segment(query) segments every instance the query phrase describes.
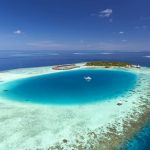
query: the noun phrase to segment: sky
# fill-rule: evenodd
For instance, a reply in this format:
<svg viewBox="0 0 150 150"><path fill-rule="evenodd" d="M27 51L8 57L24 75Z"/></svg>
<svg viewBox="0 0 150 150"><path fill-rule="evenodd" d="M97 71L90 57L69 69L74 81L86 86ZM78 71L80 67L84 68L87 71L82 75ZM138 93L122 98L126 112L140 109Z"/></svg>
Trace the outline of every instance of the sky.
<svg viewBox="0 0 150 150"><path fill-rule="evenodd" d="M116 50L141 51L150 50L150 0L0 0L0 50Z"/></svg>

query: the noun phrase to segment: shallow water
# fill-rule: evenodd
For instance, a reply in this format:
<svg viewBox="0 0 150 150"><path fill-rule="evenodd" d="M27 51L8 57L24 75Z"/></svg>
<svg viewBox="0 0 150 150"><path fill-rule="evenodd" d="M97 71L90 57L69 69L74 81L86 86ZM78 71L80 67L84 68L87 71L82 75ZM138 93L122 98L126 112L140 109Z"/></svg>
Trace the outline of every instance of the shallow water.
<svg viewBox="0 0 150 150"><path fill-rule="evenodd" d="M82 104L100 101L106 100L110 100L126 93L134 87L136 82L136 76L135 74L123 71L119 71L92 69L78 69L80 70L69 71L56 73L28 78L11 82L3 85L1 91L1 95L7 98L25 102L25 101L29 102L47 104ZM93 79L88 81L83 78L89 76Z"/></svg>

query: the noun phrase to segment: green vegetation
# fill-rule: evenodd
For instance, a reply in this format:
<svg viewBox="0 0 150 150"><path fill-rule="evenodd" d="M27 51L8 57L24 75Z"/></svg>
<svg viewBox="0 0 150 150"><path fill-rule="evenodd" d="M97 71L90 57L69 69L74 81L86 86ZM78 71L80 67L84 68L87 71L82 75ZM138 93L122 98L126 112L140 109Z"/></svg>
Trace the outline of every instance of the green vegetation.
<svg viewBox="0 0 150 150"><path fill-rule="evenodd" d="M115 66L118 67L128 67L133 66L131 64L124 62L114 62L100 61L97 61L93 62L88 62L87 61L86 66L98 66L111 67Z"/></svg>

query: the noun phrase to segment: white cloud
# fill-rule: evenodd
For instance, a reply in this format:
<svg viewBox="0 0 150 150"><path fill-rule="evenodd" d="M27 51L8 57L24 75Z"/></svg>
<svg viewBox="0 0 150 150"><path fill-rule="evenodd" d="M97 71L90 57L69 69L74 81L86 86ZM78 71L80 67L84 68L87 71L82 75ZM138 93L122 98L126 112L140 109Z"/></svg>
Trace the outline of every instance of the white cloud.
<svg viewBox="0 0 150 150"><path fill-rule="evenodd" d="M101 17L106 18L111 16L113 12L113 10L111 9L106 9L104 10L99 12L98 16Z"/></svg>
<svg viewBox="0 0 150 150"><path fill-rule="evenodd" d="M124 31L120 31L119 34L124 34L125 32Z"/></svg>
<svg viewBox="0 0 150 150"><path fill-rule="evenodd" d="M22 31L18 29L19 30L14 31L13 33L18 35L22 34Z"/></svg>

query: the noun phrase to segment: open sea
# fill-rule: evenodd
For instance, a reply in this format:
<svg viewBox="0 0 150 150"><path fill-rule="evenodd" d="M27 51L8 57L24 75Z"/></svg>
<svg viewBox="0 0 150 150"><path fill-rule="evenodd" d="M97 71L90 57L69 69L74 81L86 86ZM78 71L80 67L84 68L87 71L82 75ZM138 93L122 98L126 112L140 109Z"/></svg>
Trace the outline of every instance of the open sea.
<svg viewBox="0 0 150 150"><path fill-rule="evenodd" d="M103 61L119 61L128 62L134 64L138 64L142 66L145 66L150 67L150 52L127 52L107 51L95 51L97 50L81 51L77 50L71 51L52 51L40 50L36 51L32 50L12 50L8 51L4 50L0 50L0 71L1 71L18 68L31 67L45 66L61 64L72 63L76 63L83 62L100 60ZM144 126L146 127L144 128L135 135L134 138L127 142L124 149L127 150L150 150L150 123Z"/></svg>

